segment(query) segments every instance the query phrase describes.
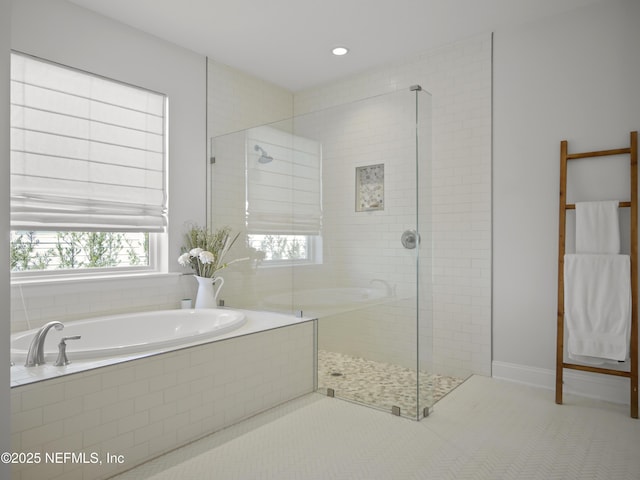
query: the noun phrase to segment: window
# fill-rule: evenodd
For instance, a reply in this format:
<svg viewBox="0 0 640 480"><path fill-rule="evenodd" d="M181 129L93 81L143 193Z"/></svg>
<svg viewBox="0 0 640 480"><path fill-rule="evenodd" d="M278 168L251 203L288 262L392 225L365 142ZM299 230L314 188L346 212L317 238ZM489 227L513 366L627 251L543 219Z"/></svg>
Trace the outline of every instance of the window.
<svg viewBox="0 0 640 480"><path fill-rule="evenodd" d="M149 234L144 232L88 232L60 231L56 232L12 231L10 246L10 263L11 271L15 272L53 270L70 270L91 268L130 267L149 267Z"/></svg>
<svg viewBox="0 0 640 480"><path fill-rule="evenodd" d="M263 126L249 130L246 137L246 222L249 245L264 254L264 262L272 264L313 263L319 262L321 229L322 225L321 171L321 144L317 141L298 136L272 127Z"/></svg>
<svg viewBox="0 0 640 480"><path fill-rule="evenodd" d="M111 268L144 269L153 268L154 249L160 232L164 232L167 220L166 155L167 96L18 53L11 54L11 271L99 269Z"/></svg>
<svg viewBox="0 0 640 480"><path fill-rule="evenodd" d="M297 235L249 235L248 236L249 246L262 253L265 257L261 260L265 262L277 263L310 262L312 259L311 253L311 248L313 244L312 237Z"/></svg>

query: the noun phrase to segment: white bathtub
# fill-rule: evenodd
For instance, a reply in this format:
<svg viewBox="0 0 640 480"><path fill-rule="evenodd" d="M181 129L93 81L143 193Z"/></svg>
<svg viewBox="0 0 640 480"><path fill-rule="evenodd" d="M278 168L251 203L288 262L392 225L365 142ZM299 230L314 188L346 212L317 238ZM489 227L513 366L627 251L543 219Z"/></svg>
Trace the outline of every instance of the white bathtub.
<svg viewBox="0 0 640 480"><path fill-rule="evenodd" d="M155 351L211 339L241 327L247 321L244 312L224 309L195 309L190 310L169 310L135 313L107 316L84 320L64 322L64 329L60 331L50 328L45 343L45 362L55 362L58 352L58 344L62 337L80 335L81 339L67 341L67 354L72 361L84 359L95 359ZM37 329L16 333L11 336L11 360L17 364L24 364L30 343Z"/></svg>

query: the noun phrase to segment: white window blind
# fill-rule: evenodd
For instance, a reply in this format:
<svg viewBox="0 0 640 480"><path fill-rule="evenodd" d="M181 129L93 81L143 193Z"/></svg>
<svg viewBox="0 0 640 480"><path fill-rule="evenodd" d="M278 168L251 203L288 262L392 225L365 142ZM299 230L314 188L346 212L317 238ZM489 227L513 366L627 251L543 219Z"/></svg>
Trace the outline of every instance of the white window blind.
<svg viewBox="0 0 640 480"><path fill-rule="evenodd" d="M247 132L246 143L246 221L248 233L254 234L305 235L320 235L322 226L321 153L321 144L316 141L297 136L269 127L258 127ZM264 155L273 159L262 164L259 160L263 153L256 145L264 151Z"/></svg>
<svg viewBox="0 0 640 480"><path fill-rule="evenodd" d="M159 232L165 229L167 205L166 184L165 135L166 97L163 95L13 52L11 59L11 230L54 230Z"/></svg>

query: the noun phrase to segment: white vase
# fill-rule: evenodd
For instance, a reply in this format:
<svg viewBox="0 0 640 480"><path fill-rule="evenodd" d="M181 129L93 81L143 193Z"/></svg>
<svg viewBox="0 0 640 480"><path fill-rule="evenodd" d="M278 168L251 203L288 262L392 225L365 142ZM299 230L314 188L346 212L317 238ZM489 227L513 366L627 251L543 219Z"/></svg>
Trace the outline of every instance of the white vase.
<svg viewBox="0 0 640 480"><path fill-rule="evenodd" d="M198 283L198 289L195 304L195 308L217 308L217 299L224 281L222 277L207 278L207 277L194 276Z"/></svg>

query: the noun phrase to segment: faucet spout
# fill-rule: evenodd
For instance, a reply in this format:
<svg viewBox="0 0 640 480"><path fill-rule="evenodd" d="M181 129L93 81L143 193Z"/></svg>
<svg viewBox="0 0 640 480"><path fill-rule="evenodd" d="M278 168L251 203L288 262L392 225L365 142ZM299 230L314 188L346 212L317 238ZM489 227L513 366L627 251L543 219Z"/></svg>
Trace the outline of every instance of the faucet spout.
<svg viewBox="0 0 640 480"><path fill-rule="evenodd" d="M25 365L27 367L32 367L43 364L45 363L44 354L44 343L47 334L52 327L59 331L63 329L64 325L58 321L51 321L40 328L36 333L30 344Z"/></svg>
<svg viewBox="0 0 640 480"><path fill-rule="evenodd" d="M386 281L382 279L379 279L375 278L370 281L370 285L374 285L372 284L377 283L383 284L382 285L385 290L386 294L387 297L391 297L395 295L394 288Z"/></svg>

